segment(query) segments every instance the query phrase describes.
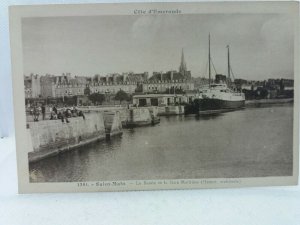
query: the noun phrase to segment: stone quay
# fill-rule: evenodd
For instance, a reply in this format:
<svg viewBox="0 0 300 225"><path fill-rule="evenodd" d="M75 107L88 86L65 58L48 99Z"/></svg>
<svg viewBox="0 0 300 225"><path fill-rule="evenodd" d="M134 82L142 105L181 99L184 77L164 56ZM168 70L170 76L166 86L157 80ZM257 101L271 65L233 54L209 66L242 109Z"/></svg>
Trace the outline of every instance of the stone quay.
<svg viewBox="0 0 300 225"><path fill-rule="evenodd" d="M85 117L74 117L68 118L69 123L64 123L60 120L43 120L36 122L27 122L27 133L29 142L28 154L29 162L35 162L58 154L64 152L76 149L95 142L113 138L113 137L122 135L122 129L129 127L152 125L159 123L158 111L157 107L134 108L118 107L103 108L99 107L87 107L79 109L84 112Z"/></svg>

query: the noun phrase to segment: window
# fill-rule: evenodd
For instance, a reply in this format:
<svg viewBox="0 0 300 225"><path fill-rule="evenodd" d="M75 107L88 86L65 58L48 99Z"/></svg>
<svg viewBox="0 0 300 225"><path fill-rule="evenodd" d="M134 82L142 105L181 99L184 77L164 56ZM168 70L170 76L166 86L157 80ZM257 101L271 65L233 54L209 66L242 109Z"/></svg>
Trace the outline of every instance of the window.
<svg viewBox="0 0 300 225"><path fill-rule="evenodd" d="M158 98L152 98L150 99L151 105L152 106L158 106Z"/></svg>
<svg viewBox="0 0 300 225"><path fill-rule="evenodd" d="M141 106L142 107L147 105L146 99L139 99L139 106Z"/></svg>

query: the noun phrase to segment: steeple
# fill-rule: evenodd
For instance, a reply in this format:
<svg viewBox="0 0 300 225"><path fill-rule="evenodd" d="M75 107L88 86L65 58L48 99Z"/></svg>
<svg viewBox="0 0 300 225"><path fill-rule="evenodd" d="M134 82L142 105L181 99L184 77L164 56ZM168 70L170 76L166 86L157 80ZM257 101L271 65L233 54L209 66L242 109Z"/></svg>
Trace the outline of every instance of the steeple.
<svg viewBox="0 0 300 225"><path fill-rule="evenodd" d="M182 47L181 61L179 69L179 73L180 73L184 76L186 75L187 69L186 63L184 57L184 51Z"/></svg>

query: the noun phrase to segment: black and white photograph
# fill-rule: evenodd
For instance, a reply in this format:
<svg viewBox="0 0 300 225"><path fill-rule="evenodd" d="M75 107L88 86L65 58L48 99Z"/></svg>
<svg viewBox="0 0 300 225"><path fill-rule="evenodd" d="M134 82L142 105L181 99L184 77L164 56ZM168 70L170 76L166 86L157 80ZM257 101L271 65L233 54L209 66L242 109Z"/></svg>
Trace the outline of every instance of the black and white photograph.
<svg viewBox="0 0 300 225"><path fill-rule="evenodd" d="M296 58L298 54L296 46L297 24L291 3L288 8L292 13L271 11L265 13L261 10L253 11L213 12L201 10L202 4L194 4L202 12L189 14L177 4L161 4L133 4L128 13L97 15L93 13L82 15L70 14L28 16L20 17L18 36L21 48L21 68L14 78L20 85L17 91L23 99L18 112L25 121L20 129L27 145L22 148L22 161L26 161L25 178L29 185L41 184L74 183L74 187L98 190L108 188L143 189L166 184L166 188L203 187L242 185L245 178L265 180L276 178L293 178L285 184L295 184L297 180L298 153L296 136L295 117L296 69ZM282 181L272 184L283 185Z"/></svg>

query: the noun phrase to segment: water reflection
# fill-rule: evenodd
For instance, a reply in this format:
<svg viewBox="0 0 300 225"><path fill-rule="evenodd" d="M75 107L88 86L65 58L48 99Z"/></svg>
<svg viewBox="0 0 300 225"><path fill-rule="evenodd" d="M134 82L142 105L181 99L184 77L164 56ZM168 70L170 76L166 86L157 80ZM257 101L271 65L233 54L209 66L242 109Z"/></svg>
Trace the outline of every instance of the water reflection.
<svg viewBox="0 0 300 225"><path fill-rule="evenodd" d="M221 113L217 113L219 114L205 115L195 115L195 119L198 120L210 120L215 119L219 117L221 117L225 114Z"/></svg>

